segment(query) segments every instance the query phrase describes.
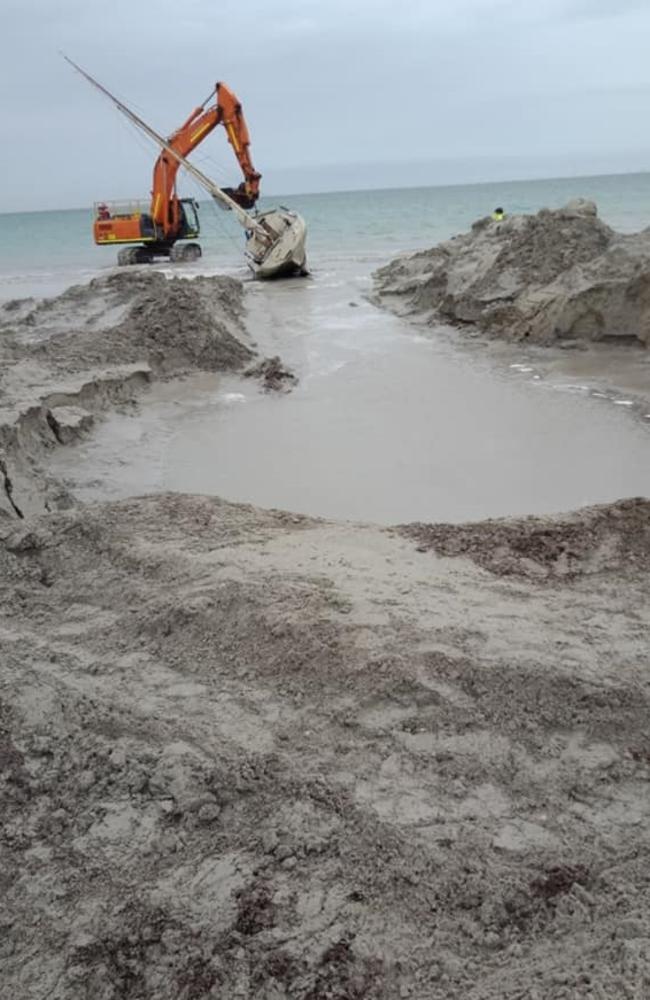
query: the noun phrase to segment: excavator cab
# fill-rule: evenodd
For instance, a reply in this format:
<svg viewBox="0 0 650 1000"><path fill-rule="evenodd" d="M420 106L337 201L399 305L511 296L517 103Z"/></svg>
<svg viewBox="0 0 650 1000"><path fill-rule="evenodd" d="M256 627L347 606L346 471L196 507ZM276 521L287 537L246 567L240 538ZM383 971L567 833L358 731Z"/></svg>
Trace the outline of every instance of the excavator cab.
<svg viewBox="0 0 650 1000"><path fill-rule="evenodd" d="M199 206L198 202L192 198L180 199L181 221L181 226L180 239L194 239L200 234L200 226L198 214Z"/></svg>

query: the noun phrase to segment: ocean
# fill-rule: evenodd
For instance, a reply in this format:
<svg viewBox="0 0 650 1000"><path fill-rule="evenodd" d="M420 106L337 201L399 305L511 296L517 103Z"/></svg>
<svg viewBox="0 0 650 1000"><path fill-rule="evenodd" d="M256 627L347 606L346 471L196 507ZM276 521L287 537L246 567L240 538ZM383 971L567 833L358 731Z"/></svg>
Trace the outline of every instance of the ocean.
<svg viewBox="0 0 650 1000"><path fill-rule="evenodd" d="M650 225L650 173L516 182L478 185L326 193L262 199L260 208L283 203L303 214L309 226L308 249L310 266L315 269L350 260L367 263L369 271L399 252L426 247L468 228L472 222L500 205L509 213L534 212L543 207L559 207L571 197L582 196L596 200L602 218L617 229L631 231ZM115 249L93 246L91 234L92 217L90 208L0 215L0 301L20 297L54 295L69 285L85 281L115 265ZM203 259L196 269L246 275L242 257L243 237L235 219L205 199L201 205Z"/></svg>

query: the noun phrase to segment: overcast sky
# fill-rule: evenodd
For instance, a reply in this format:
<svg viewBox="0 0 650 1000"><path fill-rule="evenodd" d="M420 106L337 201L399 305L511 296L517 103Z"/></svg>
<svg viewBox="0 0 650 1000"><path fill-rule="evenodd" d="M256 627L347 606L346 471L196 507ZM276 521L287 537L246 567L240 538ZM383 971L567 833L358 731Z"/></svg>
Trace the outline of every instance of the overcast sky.
<svg viewBox="0 0 650 1000"><path fill-rule="evenodd" d="M650 168L650 58L650 0L219 0L0 0L2 171L0 211L82 206L95 200L148 194L154 153L117 112L61 59L56 50L64 50L165 134L170 133L222 78L239 94L250 126L254 160L269 194L643 170ZM196 151L196 161L219 181L238 182L240 176L220 129Z"/></svg>

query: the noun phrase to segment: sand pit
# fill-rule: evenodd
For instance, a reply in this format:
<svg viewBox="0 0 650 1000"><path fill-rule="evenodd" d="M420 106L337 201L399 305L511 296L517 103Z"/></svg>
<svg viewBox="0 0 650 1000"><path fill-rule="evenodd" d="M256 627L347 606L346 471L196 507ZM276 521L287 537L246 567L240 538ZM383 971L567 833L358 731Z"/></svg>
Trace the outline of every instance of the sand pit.
<svg viewBox="0 0 650 1000"><path fill-rule="evenodd" d="M287 389L285 364L261 362L244 327L238 283L216 278L175 286L135 274L69 292L67 303L19 303L3 313L2 503L0 507L0 992L24 1000L258 1000L535 1000L641 998L650 992L650 774L648 642L650 631L650 500L626 500L561 516L452 525L413 524L390 528L330 521L199 496L167 494L77 506L58 482L44 480L39 463L48 448L66 447L109 407L128 406L150 380L197 368L243 371ZM162 321L147 310L151 292L171 295ZM77 324L69 329L70 302L77 303Z"/></svg>

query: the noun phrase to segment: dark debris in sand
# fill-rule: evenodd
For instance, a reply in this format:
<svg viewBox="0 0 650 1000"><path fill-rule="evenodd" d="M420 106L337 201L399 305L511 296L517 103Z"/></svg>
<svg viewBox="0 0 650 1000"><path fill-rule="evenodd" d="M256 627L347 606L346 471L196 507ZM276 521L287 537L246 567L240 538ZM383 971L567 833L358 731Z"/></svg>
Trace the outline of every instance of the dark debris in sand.
<svg viewBox="0 0 650 1000"><path fill-rule="evenodd" d="M586 509L578 513L555 518L532 516L516 520L498 519L463 525L413 523L399 526L396 530L415 541L420 552L431 550L443 556L467 556L484 568L498 575L516 575L540 578L573 578L610 569L624 570L645 564L650 550L650 501L641 497Z"/></svg>

